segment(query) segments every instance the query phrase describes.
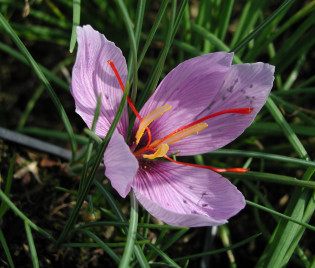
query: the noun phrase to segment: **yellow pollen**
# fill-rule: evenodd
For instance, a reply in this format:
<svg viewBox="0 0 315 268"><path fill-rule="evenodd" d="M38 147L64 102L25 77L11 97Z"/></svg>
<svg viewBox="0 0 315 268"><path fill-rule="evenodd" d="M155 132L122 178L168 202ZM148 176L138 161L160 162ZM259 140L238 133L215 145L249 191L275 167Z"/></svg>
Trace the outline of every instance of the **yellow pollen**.
<svg viewBox="0 0 315 268"><path fill-rule="evenodd" d="M165 143L169 145L174 143L187 137L195 133L198 134L201 130L205 129L208 125L207 123L201 123L188 128L183 130L179 132L174 134L167 138L168 139L163 140L163 144ZM151 143L150 147L154 148L155 146L159 144L160 140L158 140Z"/></svg>
<svg viewBox="0 0 315 268"><path fill-rule="evenodd" d="M164 157L167 153L169 149L169 148L168 144L163 143L162 145L161 143L161 145L157 147L157 151L153 154L149 155L144 154L143 157L144 158L150 159L154 159L160 157Z"/></svg>
<svg viewBox="0 0 315 268"><path fill-rule="evenodd" d="M171 107L170 105L166 105L156 109L149 114L144 118L143 119L140 124L137 132L135 136L136 138L136 144L138 144L140 140L143 135L146 128L147 127L157 118L159 117L165 112L171 109Z"/></svg>

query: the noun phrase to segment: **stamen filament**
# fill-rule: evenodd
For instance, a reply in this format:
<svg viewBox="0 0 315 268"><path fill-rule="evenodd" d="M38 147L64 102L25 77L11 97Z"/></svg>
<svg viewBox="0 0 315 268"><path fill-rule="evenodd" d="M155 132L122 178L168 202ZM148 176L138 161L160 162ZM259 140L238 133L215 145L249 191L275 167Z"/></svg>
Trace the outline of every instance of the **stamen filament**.
<svg viewBox="0 0 315 268"><path fill-rule="evenodd" d="M175 134L164 140L164 143L167 143L168 145L172 144L189 136L195 133L198 134L201 130L205 129L208 125L207 123L201 123L196 125L195 125L187 129L185 129ZM157 146L156 145L160 143L160 140L158 140L154 142L149 146L153 148Z"/></svg>
<svg viewBox="0 0 315 268"><path fill-rule="evenodd" d="M218 173L230 172L245 173L249 171L249 169L239 168L234 168L222 169L216 168L209 166L194 164L190 163L186 163L178 161L175 160L165 155L164 158L165 158L172 162L183 165L196 167L208 169L214 171Z"/></svg>
<svg viewBox="0 0 315 268"><path fill-rule="evenodd" d="M136 144L138 144L140 140L143 135L145 130L155 119L159 117L167 111L171 109L171 107L170 105L166 105L156 109L150 113L142 120L140 124L137 132L135 136L136 138Z"/></svg>
<svg viewBox="0 0 315 268"><path fill-rule="evenodd" d="M113 61L109 60L107 60L107 62L110 66L114 72L117 79L123 92L125 91L125 87L117 70L115 66ZM134 105L128 95L127 97L127 101L130 107L138 119L139 119L141 123L143 119L142 118L136 109ZM147 127L145 128L148 134L149 140L148 138L148 142L146 146L146 147L149 146L152 140L152 136L149 128Z"/></svg>
<svg viewBox="0 0 315 268"><path fill-rule="evenodd" d="M154 150L155 152L154 154L148 155L145 154L141 157L149 159L154 159L160 157L165 157L165 156L167 153L169 149L169 148L168 144L162 144L156 149L158 150Z"/></svg>
<svg viewBox="0 0 315 268"><path fill-rule="evenodd" d="M189 128L204 121L217 116L224 114L236 113L239 114L250 114L253 110L253 108L237 108L235 109L229 109L218 112L204 117L193 122L174 131L159 141L155 146L157 146L162 143L166 141L169 138L174 135L174 134Z"/></svg>
<svg viewBox="0 0 315 268"><path fill-rule="evenodd" d="M125 87L117 70L115 66L113 61L109 60L107 60L108 63L114 72L117 79L123 92L125 91ZM135 114L139 119L141 122L142 120L142 119L132 102L128 95L127 97L127 101L130 107Z"/></svg>

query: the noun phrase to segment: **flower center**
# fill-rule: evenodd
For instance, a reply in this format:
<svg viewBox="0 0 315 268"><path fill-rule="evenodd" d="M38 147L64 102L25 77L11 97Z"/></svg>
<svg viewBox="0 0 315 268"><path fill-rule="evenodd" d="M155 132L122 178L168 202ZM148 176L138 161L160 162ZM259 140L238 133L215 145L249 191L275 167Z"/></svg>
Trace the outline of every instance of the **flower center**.
<svg viewBox="0 0 315 268"><path fill-rule="evenodd" d="M167 153L169 149L169 145L170 145L176 142L196 133L197 134L209 125L205 123L200 123L198 124L194 124L188 127L183 127L175 131L168 135L164 138L160 140L157 140L151 143L148 143L145 147L140 149L133 154L136 156L142 155L142 158L153 159L160 157L164 157ZM138 145L140 140L148 126L156 119L162 115L167 111L171 109L171 105L166 105L156 109L149 114L143 119L139 125L138 131L135 136L136 140L136 145ZM148 155L143 153L150 150L156 153Z"/></svg>

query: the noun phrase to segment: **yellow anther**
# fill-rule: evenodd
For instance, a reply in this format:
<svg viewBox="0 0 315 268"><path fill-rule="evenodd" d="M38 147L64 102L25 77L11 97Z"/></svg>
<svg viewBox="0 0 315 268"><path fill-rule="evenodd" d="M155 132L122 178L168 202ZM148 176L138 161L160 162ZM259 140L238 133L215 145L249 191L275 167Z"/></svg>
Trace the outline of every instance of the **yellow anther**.
<svg viewBox="0 0 315 268"><path fill-rule="evenodd" d="M164 143L159 146L158 146L157 150L154 154L148 155L143 155L143 158L152 159L154 159L160 157L164 157L167 153L169 149L169 148L168 144L164 144Z"/></svg>
<svg viewBox="0 0 315 268"><path fill-rule="evenodd" d="M197 134L202 130L206 128L209 125L206 123L201 123L188 128L183 130L172 135L166 139L162 141L164 145L164 143L165 143L169 145L174 143L180 140L184 139L184 138L196 133ZM155 143L156 144L159 144L159 141L155 141L149 146L154 148Z"/></svg>
<svg viewBox="0 0 315 268"><path fill-rule="evenodd" d="M150 124L157 118L163 114L165 112L171 109L171 107L170 105L166 105L156 109L149 114L144 118L143 119L140 124L137 132L135 138L136 136L136 144L138 144L140 140L143 135L146 128Z"/></svg>

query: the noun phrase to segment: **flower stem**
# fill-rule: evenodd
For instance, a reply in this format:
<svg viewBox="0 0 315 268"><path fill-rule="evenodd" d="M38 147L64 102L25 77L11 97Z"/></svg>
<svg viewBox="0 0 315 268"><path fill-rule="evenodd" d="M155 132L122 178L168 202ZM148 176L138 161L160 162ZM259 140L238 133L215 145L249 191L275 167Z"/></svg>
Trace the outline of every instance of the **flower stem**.
<svg viewBox="0 0 315 268"><path fill-rule="evenodd" d="M128 232L126 245L124 251L119 267L129 267L129 263L132 255L136 238L138 222L138 202L132 189L130 193L131 205L131 213L129 227Z"/></svg>

